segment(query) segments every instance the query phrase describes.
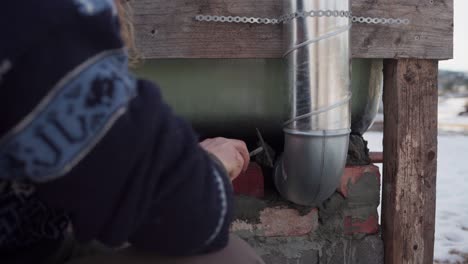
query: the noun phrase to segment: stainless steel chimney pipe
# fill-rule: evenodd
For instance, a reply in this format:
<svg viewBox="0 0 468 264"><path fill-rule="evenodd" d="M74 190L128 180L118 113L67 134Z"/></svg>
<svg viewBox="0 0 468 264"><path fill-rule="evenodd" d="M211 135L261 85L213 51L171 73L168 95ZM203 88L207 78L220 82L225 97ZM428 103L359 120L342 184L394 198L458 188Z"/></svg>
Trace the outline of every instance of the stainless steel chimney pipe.
<svg viewBox="0 0 468 264"><path fill-rule="evenodd" d="M350 63L350 34L351 20L346 17L326 16L334 11L350 11L350 5L349 0L285 0L285 14L298 13L305 11L324 11L320 17L305 17L299 16L284 24L286 47L285 58L287 62L290 110L289 120L284 123L285 143L284 151L275 168L275 184L282 196L295 203L305 205L317 205L330 197L337 188L345 166L349 140L350 126Z"/></svg>

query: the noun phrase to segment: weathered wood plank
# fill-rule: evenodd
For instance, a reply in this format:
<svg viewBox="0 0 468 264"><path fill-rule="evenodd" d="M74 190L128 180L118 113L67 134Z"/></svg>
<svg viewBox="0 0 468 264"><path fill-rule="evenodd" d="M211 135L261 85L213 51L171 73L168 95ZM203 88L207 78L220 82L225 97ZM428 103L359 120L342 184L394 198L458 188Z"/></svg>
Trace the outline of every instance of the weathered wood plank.
<svg viewBox="0 0 468 264"><path fill-rule="evenodd" d="M198 14L207 14L241 16L277 17L282 13L282 0L159 0L130 0L134 8L137 43L144 56L148 58L280 58L283 52L282 27L278 25L259 25L203 23L194 21L193 17ZM453 0L352 0L352 11L355 16L373 16L391 18L409 18L412 24L405 26L355 24L352 30L352 53L354 58L408 58L445 59L452 58L453 50Z"/></svg>
<svg viewBox="0 0 468 264"><path fill-rule="evenodd" d="M438 100L437 83L438 61L430 60L400 59L402 60L387 60L384 65L385 78L384 95L384 155L383 212L382 220L386 264L399 264L403 263L432 264L434 247L435 212L437 154L437 106Z"/></svg>

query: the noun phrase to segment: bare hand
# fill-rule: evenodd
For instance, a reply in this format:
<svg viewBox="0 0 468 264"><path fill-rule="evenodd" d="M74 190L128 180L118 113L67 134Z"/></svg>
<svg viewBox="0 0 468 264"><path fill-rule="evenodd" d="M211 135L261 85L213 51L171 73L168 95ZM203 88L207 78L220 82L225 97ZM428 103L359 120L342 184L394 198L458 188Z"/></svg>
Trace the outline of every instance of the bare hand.
<svg viewBox="0 0 468 264"><path fill-rule="evenodd" d="M222 163L226 169L230 177L231 181L238 177L241 172L247 170L248 165L250 161L250 157L245 142L238 140L222 138L214 138L212 139L207 139L200 143L201 147L208 152L216 156Z"/></svg>

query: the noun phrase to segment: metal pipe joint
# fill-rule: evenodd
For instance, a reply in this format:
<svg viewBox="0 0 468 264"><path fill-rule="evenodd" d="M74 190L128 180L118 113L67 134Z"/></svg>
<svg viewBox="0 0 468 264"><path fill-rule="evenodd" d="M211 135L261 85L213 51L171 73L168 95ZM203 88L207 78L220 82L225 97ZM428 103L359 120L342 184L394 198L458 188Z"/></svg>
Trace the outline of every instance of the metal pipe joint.
<svg viewBox="0 0 468 264"><path fill-rule="evenodd" d="M284 24L284 28L286 44L285 60L287 60L289 101L289 120L284 123L285 146L283 154L276 165L274 176L276 186L280 193L287 199L298 204L307 205L317 205L330 197L337 188L345 166L348 147L351 122L350 107L351 94L350 89L350 32L351 22L348 17L332 16L312 16L297 17ZM315 11L349 12L350 8L349 0L287 0L284 9L287 13L295 13Z"/></svg>

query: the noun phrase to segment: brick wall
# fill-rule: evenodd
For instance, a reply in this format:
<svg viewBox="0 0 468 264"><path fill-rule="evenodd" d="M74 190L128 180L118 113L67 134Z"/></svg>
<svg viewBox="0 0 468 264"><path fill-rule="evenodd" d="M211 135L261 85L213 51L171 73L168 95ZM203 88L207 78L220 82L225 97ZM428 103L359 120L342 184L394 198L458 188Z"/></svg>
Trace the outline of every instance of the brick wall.
<svg viewBox="0 0 468 264"><path fill-rule="evenodd" d="M383 263L383 244L379 234L378 216L377 209L380 199L380 174L378 169L375 165L355 166L350 166L346 168L337 192L319 208L315 208L295 205L283 200L273 191L264 189L264 176L260 167L252 163L246 174L239 177L234 183L235 191L237 195L236 218L232 225L231 230L253 246L268 264L293 263Z"/></svg>

